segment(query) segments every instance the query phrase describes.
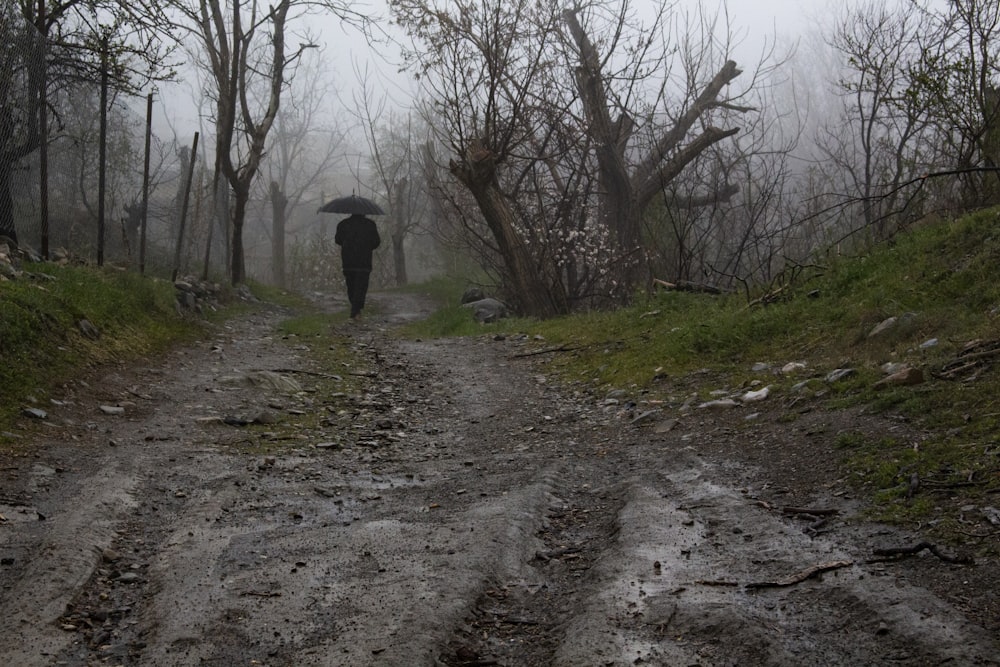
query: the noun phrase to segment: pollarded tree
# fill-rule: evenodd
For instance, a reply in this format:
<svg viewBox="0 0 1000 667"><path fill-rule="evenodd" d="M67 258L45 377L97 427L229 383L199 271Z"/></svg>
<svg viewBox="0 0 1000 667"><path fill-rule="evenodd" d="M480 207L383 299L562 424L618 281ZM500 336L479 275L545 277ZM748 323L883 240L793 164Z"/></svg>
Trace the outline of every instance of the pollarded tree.
<svg viewBox="0 0 1000 667"><path fill-rule="evenodd" d="M540 96L542 75L557 37L558 13L527 0L478 2L465 0L438 8L420 0L394 0L390 5L398 21L426 46L407 55L427 89L425 116L440 142L450 152L449 171L473 198L505 267L505 276L525 313L546 317L566 310L566 298L549 267L538 261L522 232L514 201L516 197L506 185L505 163L519 158L530 162L535 159L528 148L531 132L532 106Z"/></svg>
<svg viewBox="0 0 1000 667"><path fill-rule="evenodd" d="M587 123L585 131L593 146L601 183L601 216L615 233L620 248L627 253L635 251L636 261L625 263L624 285L628 291L639 279L635 269L642 265L642 217L646 210L687 167L713 145L740 132L739 127L720 127L713 123L728 124L728 114L752 111L751 107L738 103L725 91L742 72L733 60L716 61L711 44L696 43L685 35L678 35L684 77L680 99L671 100L671 81L656 74L668 66L670 50L666 42L654 42L662 26L655 24L627 49L620 26L626 25L629 3L622 3L610 24L612 37L602 54L581 21L584 9L565 10L563 16L575 50L575 80ZM687 202L683 206L696 206L726 199L738 190L732 183L718 183L715 189ZM615 48L621 46L625 52L636 54L615 68ZM595 18L603 6L591 5L586 13ZM661 6L657 22L665 19L667 6ZM653 100L643 100L648 91L653 93Z"/></svg>
<svg viewBox="0 0 1000 667"><path fill-rule="evenodd" d="M708 148L739 131L725 126L730 116L751 110L728 91L741 70L714 47L710 34L700 45L694 38L671 45L662 19L673 15L663 6L650 27L641 25L630 2L599 2L567 10L555 2L458 2L439 7L422 0L397 0L391 4L398 19L425 48L410 57L428 91L426 101L441 132L441 143L451 149L450 171L473 196L524 312L544 317L568 309L576 292L571 284L578 269L599 261L602 283L594 289L626 300L640 280L645 250L641 233L643 215L667 185ZM683 203L690 206L731 197L735 187L726 182ZM669 76L670 53L682 52L683 76L679 95L674 96L677 81ZM578 250L598 238L601 244Z"/></svg>

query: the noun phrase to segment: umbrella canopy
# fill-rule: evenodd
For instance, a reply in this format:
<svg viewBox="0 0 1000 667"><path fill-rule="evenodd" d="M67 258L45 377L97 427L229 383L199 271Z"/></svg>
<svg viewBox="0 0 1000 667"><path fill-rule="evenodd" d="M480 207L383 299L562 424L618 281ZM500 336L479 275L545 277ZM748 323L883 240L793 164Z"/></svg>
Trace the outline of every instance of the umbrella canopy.
<svg viewBox="0 0 1000 667"><path fill-rule="evenodd" d="M351 214L374 215L385 215L384 210L376 203L369 199L352 194L353 195L336 198L330 201L318 209L319 212Z"/></svg>

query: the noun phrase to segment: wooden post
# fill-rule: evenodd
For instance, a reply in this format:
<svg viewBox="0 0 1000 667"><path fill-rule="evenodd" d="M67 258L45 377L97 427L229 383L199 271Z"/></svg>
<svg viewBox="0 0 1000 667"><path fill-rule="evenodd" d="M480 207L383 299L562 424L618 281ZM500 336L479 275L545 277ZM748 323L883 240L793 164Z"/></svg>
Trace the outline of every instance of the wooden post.
<svg viewBox="0 0 1000 667"><path fill-rule="evenodd" d="M100 125L99 150L98 216L97 265L103 267L104 259L106 175L107 147L107 102L109 81L108 66L108 37L106 33L102 38L101 51Z"/></svg>
<svg viewBox="0 0 1000 667"><path fill-rule="evenodd" d="M48 45L46 25L46 0L38 0L38 29L39 37L42 41L42 51L41 74L39 78L39 103L38 114L40 139L39 148L39 169L41 241L41 256L45 259L49 258L50 231L49 227L48 148L48 124L47 101L48 67Z"/></svg>
<svg viewBox="0 0 1000 667"><path fill-rule="evenodd" d="M180 266L183 244L183 240L186 221L186 216L193 177L194 166L196 162L199 133L195 131L188 171L186 180L182 205L180 215L180 220L174 264L171 280L176 282Z"/></svg>
<svg viewBox="0 0 1000 667"><path fill-rule="evenodd" d="M151 133L153 102L153 93L148 93L147 100L146 125L144 155L144 164L142 190L142 207L140 227L139 270L141 275L144 275L145 263L146 240L148 219L149 175L150 167Z"/></svg>

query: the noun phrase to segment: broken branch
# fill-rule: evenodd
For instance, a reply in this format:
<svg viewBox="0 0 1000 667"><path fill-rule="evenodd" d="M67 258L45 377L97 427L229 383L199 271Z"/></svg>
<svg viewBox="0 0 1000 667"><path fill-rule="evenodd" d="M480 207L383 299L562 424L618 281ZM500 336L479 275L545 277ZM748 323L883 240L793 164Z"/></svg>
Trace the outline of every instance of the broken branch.
<svg viewBox="0 0 1000 667"><path fill-rule="evenodd" d="M272 372L277 373L295 373L316 376L339 381L343 379L340 375L332 374L301 369L287 368L281 368L277 369L272 369Z"/></svg>
<svg viewBox="0 0 1000 667"><path fill-rule="evenodd" d="M732 587L738 586L738 582L725 580L696 580L694 583L701 585L709 586Z"/></svg>
<svg viewBox="0 0 1000 667"><path fill-rule="evenodd" d="M512 355L512 358L520 358L540 355L557 352L562 352L573 351L580 348L573 346L561 345L559 346L550 347L528 352L520 353Z"/></svg>
<svg viewBox="0 0 1000 667"><path fill-rule="evenodd" d="M745 585L746 589L756 589L774 587L783 587L793 585L806 580L824 572L851 566L853 561L833 561L812 566L795 574L779 579L772 581L752 582Z"/></svg>
<svg viewBox="0 0 1000 667"><path fill-rule="evenodd" d="M877 558L867 562L882 562L894 560L898 560L904 557L915 555L925 550L929 551L938 558L945 562L955 564L973 564L973 559L966 556L949 556L941 551L937 546L930 542L924 541L910 547L900 547L880 549L876 549L872 552Z"/></svg>
<svg viewBox="0 0 1000 667"><path fill-rule="evenodd" d="M783 514L791 515L798 514L806 514L816 516L832 516L838 514L839 510L832 508L808 508L788 506L783 506L781 510Z"/></svg>

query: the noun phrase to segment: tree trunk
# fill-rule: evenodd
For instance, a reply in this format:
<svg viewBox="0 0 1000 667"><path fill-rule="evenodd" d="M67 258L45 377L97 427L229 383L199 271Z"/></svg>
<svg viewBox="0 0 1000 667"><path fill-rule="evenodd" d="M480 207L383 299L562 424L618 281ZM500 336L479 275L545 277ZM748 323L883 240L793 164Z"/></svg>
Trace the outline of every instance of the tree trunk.
<svg viewBox="0 0 1000 667"><path fill-rule="evenodd" d="M286 218L288 199L281 190L280 185L272 180L271 187L271 200L273 217L272 236L272 251L273 281L276 286L284 288L286 280L285 269L285 240Z"/></svg>
<svg viewBox="0 0 1000 667"><path fill-rule="evenodd" d="M451 162L451 172L470 190L476 200L479 208L496 241L513 287L525 314L541 318L550 317L567 312L567 300L553 281L548 281L532 257L522 238L515 229L516 218L508 202L501 191L497 182L495 161L492 152L477 144L472 144L462 163Z"/></svg>
<svg viewBox="0 0 1000 667"><path fill-rule="evenodd" d="M605 87L601 56L579 22L576 10L566 10L562 15L580 55L575 80L588 122L587 133L593 139L604 198L602 202L602 218L615 235L623 256L622 277L626 290L634 286L645 264L642 248L641 224L644 211L669 182L678 176L683 168L713 144L737 133L738 129L705 128L683 148L678 148L704 113L716 106L722 90L741 73L734 61L727 61L674 124L659 135L640 158L630 173L625 156L635 128L635 121L623 111L615 120L611 116L613 104ZM730 197L734 189L727 184L717 196ZM729 105L734 112L750 110Z"/></svg>
<svg viewBox="0 0 1000 667"><path fill-rule="evenodd" d="M395 190L395 201L393 205L393 228L391 236L394 272L395 281L397 286L405 286L408 281L404 244L406 236L407 224L410 212L406 204L408 197L408 181L405 177L397 183Z"/></svg>
<svg viewBox="0 0 1000 667"><path fill-rule="evenodd" d="M0 236L4 236L10 239L17 246L18 240L16 229L14 224L13 199L11 192L11 176L10 171L12 166L0 161Z"/></svg>
<svg viewBox="0 0 1000 667"><path fill-rule="evenodd" d="M395 282L397 286L404 286L408 284L408 279L405 252L404 248L405 234L397 232L399 230L394 230L391 237L392 250Z"/></svg>
<svg viewBox="0 0 1000 667"><path fill-rule="evenodd" d="M244 223L249 195L249 191L234 191L232 215L231 262L231 281L233 286L237 286L243 283L246 277L245 270L243 239L243 233Z"/></svg>

